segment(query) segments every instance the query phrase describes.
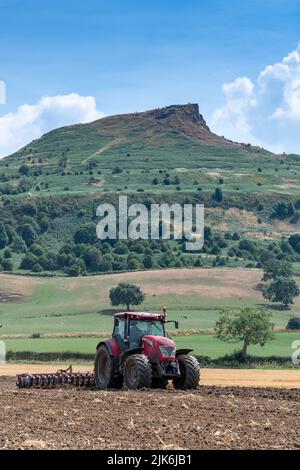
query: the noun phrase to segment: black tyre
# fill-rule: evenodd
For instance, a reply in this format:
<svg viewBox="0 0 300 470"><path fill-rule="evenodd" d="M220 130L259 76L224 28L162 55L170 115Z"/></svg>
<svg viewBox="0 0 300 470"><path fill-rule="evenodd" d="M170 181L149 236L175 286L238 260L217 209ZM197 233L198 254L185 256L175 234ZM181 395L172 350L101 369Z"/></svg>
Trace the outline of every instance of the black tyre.
<svg viewBox="0 0 300 470"><path fill-rule="evenodd" d="M113 360L105 346L100 346L97 351L95 358L94 367L95 380L96 388L98 389L117 388L121 388L122 386L123 379L121 375L115 375L113 365Z"/></svg>
<svg viewBox="0 0 300 470"><path fill-rule="evenodd" d="M133 354L127 358L125 363L124 370L124 385L129 389L151 388L152 373L151 365L148 359L145 355L141 354Z"/></svg>
<svg viewBox="0 0 300 470"><path fill-rule="evenodd" d="M192 356L182 354L177 357L178 362L180 370L180 377L173 379L174 388L179 389L197 389L200 379L200 366L196 358Z"/></svg>
<svg viewBox="0 0 300 470"><path fill-rule="evenodd" d="M151 388L160 389L166 389L166 388L168 384L168 379L164 377L160 378L154 378L152 379Z"/></svg>

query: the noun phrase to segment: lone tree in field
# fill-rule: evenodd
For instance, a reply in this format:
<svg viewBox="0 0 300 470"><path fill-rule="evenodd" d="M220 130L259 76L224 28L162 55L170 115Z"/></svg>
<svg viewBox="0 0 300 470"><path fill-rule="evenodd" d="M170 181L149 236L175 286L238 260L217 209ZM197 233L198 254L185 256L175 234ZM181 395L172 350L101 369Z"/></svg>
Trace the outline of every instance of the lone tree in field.
<svg viewBox="0 0 300 470"><path fill-rule="evenodd" d="M268 300L274 302L280 302L286 307L294 303L293 298L300 295L300 291L294 279L290 277L278 277L269 285L263 287L263 296Z"/></svg>
<svg viewBox="0 0 300 470"><path fill-rule="evenodd" d="M131 305L139 305L145 300L145 295L142 291L138 286L126 283L120 283L118 286L111 289L109 294L112 306L122 305L126 305L127 310L129 311Z"/></svg>
<svg viewBox="0 0 300 470"><path fill-rule="evenodd" d="M263 268L264 269L264 273L261 281L265 281L274 280L279 277L291 277L293 272L291 263L286 262L277 260L273 260L266 263Z"/></svg>
<svg viewBox="0 0 300 470"><path fill-rule="evenodd" d="M248 346L258 344L263 347L266 343L274 338L273 332L274 324L270 322L270 314L269 314L246 307L237 312L222 311L219 318L216 322L215 330L217 338L228 343L237 343L242 342L243 346L241 352L243 357L246 357Z"/></svg>

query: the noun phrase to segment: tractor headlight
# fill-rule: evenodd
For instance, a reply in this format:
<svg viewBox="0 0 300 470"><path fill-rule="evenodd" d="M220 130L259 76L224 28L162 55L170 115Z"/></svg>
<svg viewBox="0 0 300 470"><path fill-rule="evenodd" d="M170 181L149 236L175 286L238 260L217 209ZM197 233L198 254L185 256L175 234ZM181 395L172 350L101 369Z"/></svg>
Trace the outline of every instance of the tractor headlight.
<svg viewBox="0 0 300 470"><path fill-rule="evenodd" d="M176 348L172 346L169 346L159 345L160 350L162 357L167 358L171 357L175 357Z"/></svg>

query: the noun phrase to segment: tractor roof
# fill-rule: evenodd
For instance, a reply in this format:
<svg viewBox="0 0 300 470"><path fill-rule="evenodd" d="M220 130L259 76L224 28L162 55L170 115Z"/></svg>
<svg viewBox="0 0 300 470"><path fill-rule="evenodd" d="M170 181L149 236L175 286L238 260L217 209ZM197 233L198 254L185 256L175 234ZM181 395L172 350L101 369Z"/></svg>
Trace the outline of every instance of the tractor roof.
<svg viewBox="0 0 300 470"><path fill-rule="evenodd" d="M130 319L139 320L162 320L166 319L164 314L160 314L147 312L120 312L114 315L114 316L118 318L127 317Z"/></svg>

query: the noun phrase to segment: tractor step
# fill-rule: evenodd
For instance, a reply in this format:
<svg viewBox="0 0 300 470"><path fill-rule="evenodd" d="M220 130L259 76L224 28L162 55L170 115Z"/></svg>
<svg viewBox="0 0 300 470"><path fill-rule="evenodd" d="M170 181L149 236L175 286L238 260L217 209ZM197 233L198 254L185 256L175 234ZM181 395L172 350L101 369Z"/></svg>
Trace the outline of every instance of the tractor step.
<svg viewBox="0 0 300 470"><path fill-rule="evenodd" d="M59 370L55 373L51 373L47 374L43 373L39 374L32 374L28 373L24 374L18 374L16 377L16 383L17 387L22 388L38 387L47 388L51 388L56 386L69 385L81 387L95 386L94 373L87 373L73 372L71 365L68 369L64 370Z"/></svg>

